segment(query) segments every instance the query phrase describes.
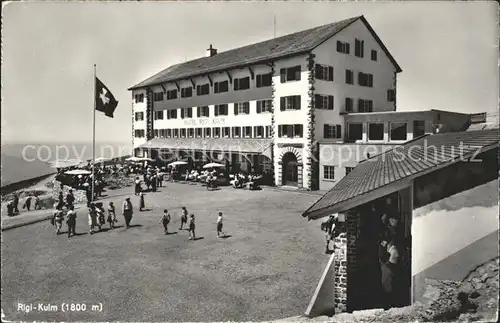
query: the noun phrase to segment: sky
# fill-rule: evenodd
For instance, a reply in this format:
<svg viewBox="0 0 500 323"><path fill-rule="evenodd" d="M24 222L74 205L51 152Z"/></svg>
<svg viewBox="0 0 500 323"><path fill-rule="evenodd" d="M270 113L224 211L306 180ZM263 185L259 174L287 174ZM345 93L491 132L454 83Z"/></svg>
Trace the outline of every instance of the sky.
<svg viewBox="0 0 500 323"><path fill-rule="evenodd" d="M128 88L171 65L204 56L211 43L219 52L273 38L273 17L276 16L276 35L280 36L363 14L404 71L397 76L397 110L404 111L436 109L467 113L498 111L499 93L498 42L498 8L495 2L404 2L177 2L173 3L157 2L44 2L19 2L3 4L2 57L2 129L2 142L88 142L92 140L93 64L97 64L97 75L108 87L119 102L113 120L100 113L96 114L96 141L131 142L132 130L132 95Z"/></svg>

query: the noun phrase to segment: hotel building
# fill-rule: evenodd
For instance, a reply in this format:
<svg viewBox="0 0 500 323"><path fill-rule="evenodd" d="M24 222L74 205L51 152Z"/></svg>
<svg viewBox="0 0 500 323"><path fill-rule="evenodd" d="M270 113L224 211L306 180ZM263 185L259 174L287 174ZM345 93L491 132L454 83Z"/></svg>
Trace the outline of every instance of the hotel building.
<svg viewBox="0 0 500 323"><path fill-rule="evenodd" d="M340 179L339 166L322 162L322 145L339 145L361 134L360 141L368 141L366 132L377 126L369 125L370 118L381 119L383 139L390 139L389 129L393 129L392 118L400 123L405 117L396 113L396 78L401 69L365 18L359 16L220 53L210 45L205 57L174 65L131 87L133 102L133 145L137 156L147 155L153 157L171 155L196 160L204 158L225 163L231 171L264 172L272 176L275 186L293 186L309 190L328 189L335 183L329 177ZM412 134L419 129L423 126L412 121L405 129ZM424 132L432 131L434 122L426 114ZM420 120L410 113L413 119Z"/></svg>

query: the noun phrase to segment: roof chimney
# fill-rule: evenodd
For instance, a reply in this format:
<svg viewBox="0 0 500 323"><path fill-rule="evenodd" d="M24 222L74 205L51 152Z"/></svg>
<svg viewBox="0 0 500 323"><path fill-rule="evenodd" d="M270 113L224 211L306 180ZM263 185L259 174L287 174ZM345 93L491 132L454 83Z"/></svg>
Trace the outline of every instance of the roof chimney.
<svg viewBox="0 0 500 323"><path fill-rule="evenodd" d="M206 55L206 57L211 57L217 54L217 49L213 48L211 43L210 46L207 50Z"/></svg>

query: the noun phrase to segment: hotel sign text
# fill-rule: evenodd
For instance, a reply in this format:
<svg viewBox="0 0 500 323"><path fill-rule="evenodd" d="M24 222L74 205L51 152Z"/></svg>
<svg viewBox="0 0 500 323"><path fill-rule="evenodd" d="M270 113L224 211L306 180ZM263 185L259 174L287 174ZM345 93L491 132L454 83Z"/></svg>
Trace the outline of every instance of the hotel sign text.
<svg viewBox="0 0 500 323"><path fill-rule="evenodd" d="M216 126L225 125L226 123L224 116L219 118L205 118L189 119L185 119L184 121L184 125L187 126Z"/></svg>

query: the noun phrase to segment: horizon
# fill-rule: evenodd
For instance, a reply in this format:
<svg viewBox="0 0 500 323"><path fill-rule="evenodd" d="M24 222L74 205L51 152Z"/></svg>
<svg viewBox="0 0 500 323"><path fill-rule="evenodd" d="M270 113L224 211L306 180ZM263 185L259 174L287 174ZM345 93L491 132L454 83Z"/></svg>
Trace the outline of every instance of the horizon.
<svg viewBox="0 0 500 323"><path fill-rule="evenodd" d="M96 112L96 141L106 143L124 143L132 139L132 93L127 89L172 65L203 57L210 42L220 53L273 38L273 19L276 15L277 37L362 15L366 18L403 70L397 77L397 111L417 111L435 109L464 113L486 112L497 117L499 96L497 11L492 9L494 2L453 2L357 3L244 2L238 3L219 2L169 3L134 2L98 3L59 3L20 2L4 4L3 57L2 144L59 142L88 143L85 137L91 138L93 95L93 63L97 64L97 75L119 102L113 120ZM206 14L199 17L195 14L202 11ZM222 20L220 12L225 12Z"/></svg>

